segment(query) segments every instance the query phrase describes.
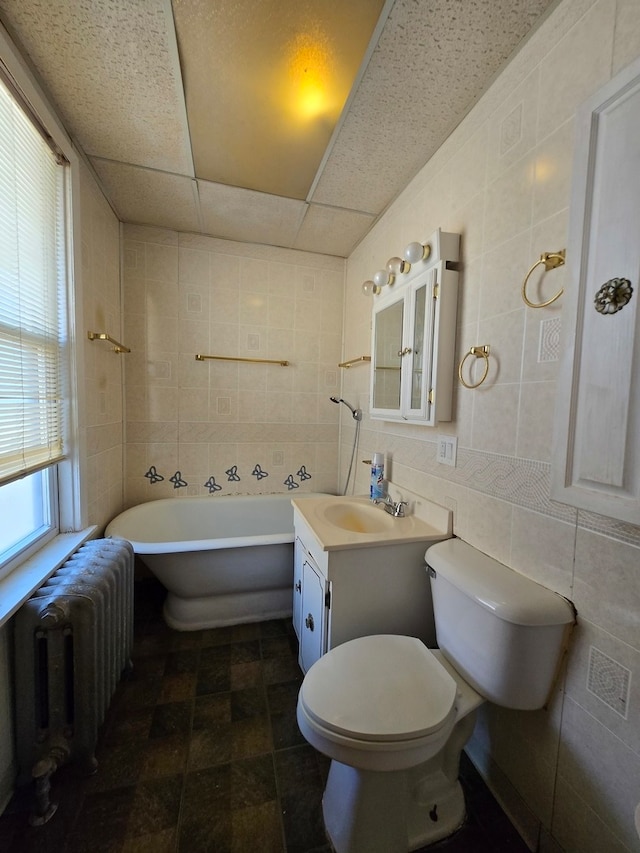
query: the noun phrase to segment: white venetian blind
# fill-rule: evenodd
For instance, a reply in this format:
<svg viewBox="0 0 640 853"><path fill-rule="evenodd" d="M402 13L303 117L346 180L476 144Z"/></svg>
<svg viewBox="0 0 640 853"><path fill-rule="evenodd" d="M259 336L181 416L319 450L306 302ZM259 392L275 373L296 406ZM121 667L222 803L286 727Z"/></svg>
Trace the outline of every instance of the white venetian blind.
<svg viewBox="0 0 640 853"><path fill-rule="evenodd" d="M61 354L65 264L64 167L0 77L0 485L59 461L63 454L62 427L62 387Z"/></svg>

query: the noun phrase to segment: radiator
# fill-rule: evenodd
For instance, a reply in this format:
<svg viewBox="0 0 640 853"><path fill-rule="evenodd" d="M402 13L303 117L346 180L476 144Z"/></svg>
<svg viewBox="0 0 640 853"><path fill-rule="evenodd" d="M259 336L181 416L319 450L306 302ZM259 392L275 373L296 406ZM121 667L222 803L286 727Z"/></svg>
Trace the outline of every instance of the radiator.
<svg viewBox="0 0 640 853"><path fill-rule="evenodd" d="M95 751L99 730L120 677L130 663L133 641L133 549L127 541L115 539L103 539L86 542L21 607L15 618L16 747L19 771L18 784L46 775L44 786L48 789L48 778L58 765L68 760L78 762L85 773L96 770Z"/></svg>

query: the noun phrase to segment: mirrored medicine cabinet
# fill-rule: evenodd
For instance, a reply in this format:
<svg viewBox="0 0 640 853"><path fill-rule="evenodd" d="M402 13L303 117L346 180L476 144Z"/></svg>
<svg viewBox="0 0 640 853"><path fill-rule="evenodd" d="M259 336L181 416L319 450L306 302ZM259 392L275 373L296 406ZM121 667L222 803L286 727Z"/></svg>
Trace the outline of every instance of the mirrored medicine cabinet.
<svg viewBox="0 0 640 853"><path fill-rule="evenodd" d="M372 320L371 403L371 418L429 425L451 420L454 367L458 274L454 268L459 256L459 235L441 232L439 228L423 246L430 246L425 258L411 265L409 271L398 275L374 296Z"/></svg>

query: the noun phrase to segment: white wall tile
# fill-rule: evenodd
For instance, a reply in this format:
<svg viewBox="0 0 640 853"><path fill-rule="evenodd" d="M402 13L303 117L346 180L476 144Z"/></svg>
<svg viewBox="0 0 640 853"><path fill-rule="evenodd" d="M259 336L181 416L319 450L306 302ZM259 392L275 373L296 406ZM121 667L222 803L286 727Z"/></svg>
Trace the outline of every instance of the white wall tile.
<svg viewBox="0 0 640 853"><path fill-rule="evenodd" d="M571 28L565 36L546 56L540 67L540 78L538 124L538 141L545 138L573 115L579 104L609 79L611 70L613 39L615 19L615 0L598 0Z"/></svg>
<svg viewBox="0 0 640 853"><path fill-rule="evenodd" d="M558 766L559 776L591 810L597 814L605 829L631 850L638 848L638 840L633 820L634 810L640 799L640 779L638 754L626 748L620 739L582 709L568 697L565 702L562 736ZM586 841L587 847L578 848L572 838L571 848L593 851L611 848L595 847L593 839ZM563 834L559 830L558 838L563 844Z"/></svg>
<svg viewBox="0 0 640 853"><path fill-rule="evenodd" d="M640 628L638 624L638 614L640 610L640 549L578 527L576 540L574 601L579 612L587 619L635 648L640 650Z"/></svg>
<svg viewBox="0 0 640 853"><path fill-rule="evenodd" d="M572 596L573 562L575 535L575 524L570 524L514 506L512 520L511 554L509 564L519 571L545 586L558 592L568 598Z"/></svg>

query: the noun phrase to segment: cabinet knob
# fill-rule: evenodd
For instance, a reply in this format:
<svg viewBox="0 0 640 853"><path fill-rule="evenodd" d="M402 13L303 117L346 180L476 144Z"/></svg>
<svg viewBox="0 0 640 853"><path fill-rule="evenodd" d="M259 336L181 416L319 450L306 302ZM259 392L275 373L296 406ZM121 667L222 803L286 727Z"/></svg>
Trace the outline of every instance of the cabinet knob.
<svg viewBox="0 0 640 853"><path fill-rule="evenodd" d="M314 629L314 621L313 616L310 612L307 617L305 619L305 626L311 631L315 630Z"/></svg>

